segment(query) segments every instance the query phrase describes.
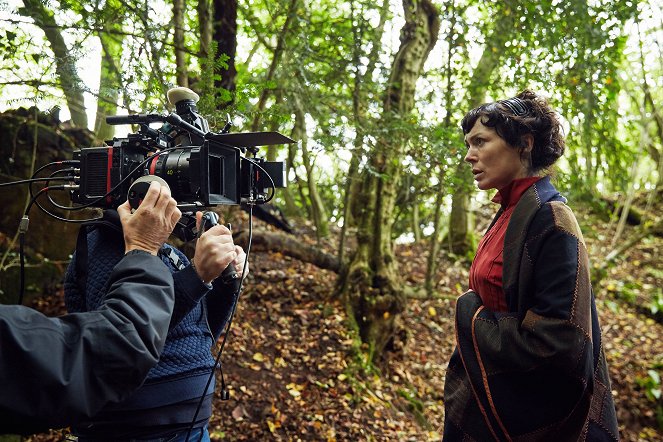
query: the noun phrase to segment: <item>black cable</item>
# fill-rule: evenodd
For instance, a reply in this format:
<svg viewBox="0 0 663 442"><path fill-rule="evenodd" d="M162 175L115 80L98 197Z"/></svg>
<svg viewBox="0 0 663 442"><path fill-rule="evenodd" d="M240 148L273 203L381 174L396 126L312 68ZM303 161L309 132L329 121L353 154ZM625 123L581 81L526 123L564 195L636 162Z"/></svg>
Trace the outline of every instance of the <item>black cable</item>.
<svg viewBox="0 0 663 442"><path fill-rule="evenodd" d="M246 276L252 242L252 231L253 205L250 205L249 214L249 237L245 260L240 281L232 307L231 312L221 344L220 348L215 359L215 362L205 387L190 425L185 441L188 442L192 431L201 408L204 401L205 395L214 377L217 366L219 366L221 356L223 352L227 338L229 334L232 324L241 292L244 280ZM225 389L225 380L221 369L222 387L223 392Z"/></svg>
<svg viewBox="0 0 663 442"><path fill-rule="evenodd" d="M53 206L62 210L71 210L73 206L65 206L61 205L53 200L50 195L50 194L47 193L46 195L49 201ZM75 168L68 168L66 169L62 169L54 172L48 177L53 177L58 174L66 172L67 173L76 171L75 170ZM39 209L45 210L40 206L38 202L37 201L37 205L41 208ZM48 182L45 184L48 185ZM74 178L76 177L71 177Z"/></svg>
<svg viewBox="0 0 663 442"><path fill-rule="evenodd" d="M78 169L74 167L69 167L71 168L66 168L57 170L52 173L47 177L42 177L38 179L45 181L45 185L47 186L49 185L49 181L57 175L64 172L71 173L71 175L67 175L66 178L70 178L73 182L77 176L74 175ZM32 185L33 183L29 183L28 189L29 187L31 197L34 196ZM31 176L31 179L36 179L36 173Z"/></svg>
<svg viewBox="0 0 663 442"><path fill-rule="evenodd" d="M69 219L62 217L50 212L38 203L35 204L40 208L40 210L48 216L56 220L69 223L79 224L99 220L104 217L89 218L85 219ZM65 190L63 189L54 189L52 188L48 190Z"/></svg>
<svg viewBox="0 0 663 442"><path fill-rule="evenodd" d="M14 181L6 183L2 183L1 182L0 187L7 187L12 185L25 184L36 182L51 181L65 181L70 180L70 178L64 177L59 178L59 177L50 178L46 177L42 177L44 178L25 179L25 180Z"/></svg>
<svg viewBox="0 0 663 442"><path fill-rule="evenodd" d="M19 226L19 250L20 272L20 286L19 291L18 304L22 305L25 289L25 257L24 252L25 234L27 231L29 223L29 219L28 214L35 200L43 193L48 192L48 187L44 187L31 199L25 210Z"/></svg>
<svg viewBox="0 0 663 442"><path fill-rule="evenodd" d="M25 288L24 280L25 276L25 257L24 252L25 234L27 231L29 220L28 215L34 203L45 213L56 220L73 223L83 223L96 220L102 218L94 218L79 220L71 220L60 217L51 213L45 209L37 201L38 197L52 190L66 190L65 186L52 186L40 189L31 199L27 206L19 226L19 247L20 269L20 279L19 304L22 304Z"/></svg>
<svg viewBox="0 0 663 442"><path fill-rule="evenodd" d="M66 168L53 172L48 178L44 178L46 187L48 187L51 181L57 174L65 172L75 172L76 168ZM50 203L54 206L66 210L71 208L68 206L64 206L60 205L53 200L47 192L46 195ZM41 211L47 214L51 215L37 200L35 203ZM28 185L29 191L31 197L34 197L34 193L32 187L32 183ZM70 181L75 179L75 176L70 175L63 178L68 178ZM52 187L51 190L55 190ZM35 175L33 173L33 178Z"/></svg>
<svg viewBox="0 0 663 442"><path fill-rule="evenodd" d="M31 179L35 179L38 173L49 167L70 164L80 165L80 160L63 160L49 163L40 167L32 173ZM50 178L63 171L69 171L75 174L76 168L71 168L61 169L51 173ZM28 186L30 197L34 197L34 191L33 193L32 182ZM37 201L37 206L46 213L49 213L40 205ZM47 179L44 184L47 188L51 181ZM75 180L75 176L68 176L72 181ZM49 201L53 204L57 206L49 197Z"/></svg>
<svg viewBox="0 0 663 442"><path fill-rule="evenodd" d="M33 172L30 179L35 179L37 174L48 167L55 166L59 166L65 164L73 164L80 165L80 160L64 160L62 161L54 161L51 163L45 164ZM30 191L30 197L33 197L34 195L32 191L32 183L27 187ZM63 170L70 170L75 171L76 169L72 167L68 169L60 169ZM50 175L52 176L59 171L55 171ZM46 180L46 186L48 186L48 180Z"/></svg>
<svg viewBox="0 0 663 442"><path fill-rule="evenodd" d="M32 175L30 179L20 180L0 184L0 187L7 187L13 185L23 184L37 182L46 181L48 182L49 178L35 178L38 173L43 170L49 167L66 164L78 164L81 162L77 160L64 160L62 161L52 162L42 166L36 170ZM60 178L56 181L63 181L64 179Z"/></svg>
<svg viewBox="0 0 663 442"><path fill-rule="evenodd" d="M37 194L32 197L24 212L23 217L27 217L33 205L38 197L42 194L49 191L50 190L55 190L55 188L44 187L37 192ZM62 186L57 186L55 187L60 187L65 188ZM56 189L59 190L61 189Z"/></svg>
<svg viewBox="0 0 663 442"><path fill-rule="evenodd" d="M24 251L25 233L20 231L19 236L19 247L20 269L20 287L19 292L18 305L22 305L25 288L25 268Z"/></svg>
<svg viewBox="0 0 663 442"><path fill-rule="evenodd" d="M276 187L274 182L270 174L257 162L245 157L241 157L239 158L250 163L259 168L268 178L271 184L271 193L269 197L265 200L261 202L256 203L258 204L265 204L272 200L275 194L275 191Z"/></svg>
<svg viewBox="0 0 663 442"><path fill-rule="evenodd" d="M44 207L39 202L36 197L33 197L34 202L37 207L44 213L48 216L56 220L69 223L79 224L93 221L101 219L102 217L89 218L85 219L70 219L59 216L51 212ZM53 186L49 187L46 187L46 194L50 202L55 206L62 209L69 210L73 210L73 208L59 205L60 204L55 203L47 192L53 190L67 190L66 186Z"/></svg>
<svg viewBox="0 0 663 442"><path fill-rule="evenodd" d="M62 160L60 161L52 162L42 166L35 170L31 178L33 178L41 171L51 166L67 164L80 164L80 160Z"/></svg>
<svg viewBox="0 0 663 442"><path fill-rule="evenodd" d="M151 155L144 160L140 163L112 188L105 194L90 202L79 206L73 207L68 210L81 210L85 208L92 207L97 203L110 195L122 185L122 184L133 176L133 174L154 158L159 156L165 153L173 151L179 149L191 149L198 146L174 146L176 147L167 148L159 151Z"/></svg>

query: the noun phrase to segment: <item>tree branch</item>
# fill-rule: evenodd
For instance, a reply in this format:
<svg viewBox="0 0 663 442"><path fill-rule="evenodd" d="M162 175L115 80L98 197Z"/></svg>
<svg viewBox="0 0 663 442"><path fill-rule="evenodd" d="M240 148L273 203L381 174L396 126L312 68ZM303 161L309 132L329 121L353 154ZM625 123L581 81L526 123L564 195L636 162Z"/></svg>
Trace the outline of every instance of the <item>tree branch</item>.
<svg viewBox="0 0 663 442"><path fill-rule="evenodd" d="M322 269L329 270L339 273L341 269L340 262L336 256L325 252L316 247L302 243L299 238L289 234L277 233L259 230L253 230L252 247L252 251L269 251L278 252L284 255L306 262L313 264ZM243 231L233 238L235 242L245 248L248 246L248 231Z"/></svg>

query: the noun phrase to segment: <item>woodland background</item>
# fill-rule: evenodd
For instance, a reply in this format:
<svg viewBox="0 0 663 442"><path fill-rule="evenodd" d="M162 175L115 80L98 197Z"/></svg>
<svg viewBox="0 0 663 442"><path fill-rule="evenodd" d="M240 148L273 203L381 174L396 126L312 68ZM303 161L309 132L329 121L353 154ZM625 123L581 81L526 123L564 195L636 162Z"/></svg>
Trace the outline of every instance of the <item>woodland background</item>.
<svg viewBox="0 0 663 442"><path fill-rule="evenodd" d="M555 185L568 197L583 229L593 265L593 278L623 440L663 440L662 344L661 191L663 140L663 15L658 0L570 1L368 0L171 0L0 0L0 183L24 179L49 162L69 158L75 148L93 146L137 128L108 126L105 115L172 111L165 97L170 86L188 86L200 95L199 109L217 132L230 120L232 132L277 130L298 143L261 149L261 155L287 163L288 188L277 190L273 214L288 225L254 221L250 274L222 360L232 390L229 402L217 400L211 429L214 440L438 440L442 429L444 371L454 344L453 315L455 298L464 291L475 246L495 211L488 193L474 190L458 123L466 111L480 103L512 96L526 87L543 93L564 118L568 149L555 174ZM77 224L54 221L33 207L25 243L27 303L53 315L63 313L60 281L75 243ZM18 223L30 199L27 186L0 187L0 301L15 304L19 278ZM248 214L235 206L216 209L233 225L237 243L248 245ZM95 215L56 209L57 216L78 219ZM61 440L66 431L56 431L31 440Z"/></svg>

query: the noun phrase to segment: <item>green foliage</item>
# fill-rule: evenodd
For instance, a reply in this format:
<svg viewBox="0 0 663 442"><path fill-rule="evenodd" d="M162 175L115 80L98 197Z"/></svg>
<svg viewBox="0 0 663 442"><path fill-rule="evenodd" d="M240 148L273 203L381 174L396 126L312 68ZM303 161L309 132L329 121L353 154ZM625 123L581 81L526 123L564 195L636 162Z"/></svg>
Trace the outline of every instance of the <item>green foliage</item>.
<svg viewBox="0 0 663 442"><path fill-rule="evenodd" d="M442 196L460 192L474 193L474 183L459 171L468 171L462 161L465 151L458 123L476 97L495 100L529 88L545 93L564 119L569 149L559 165L558 184L568 194L597 200L596 192L621 192L633 185L650 186L657 181L656 162L663 142L652 119L652 105L645 105L644 79L648 79L653 104L663 103L663 88L657 80L663 72L658 60L660 24L656 24L656 2L625 0L602 2L545 0L538 2L478 2L471 0L438 3L441 21L439 40L419 80L414 111L398 119L383 116L384 93L396 52L403 12L398 3L378 1L298 1L293 8L287 0L261 0L238 4L237 74L233 93L214 85L229 64L214 42L206 58L200 58L196 3L186 2L185 40L191 85L202 96L198 106L214 128L220 128L229 112L236 131L258 128L292 134L297 101L303 104L312 168L308 177L300 148L292 150L289 175L299 180L291 183L292 204L303 213L311 205L306 180L314 180L333 221L341 221L348 172L353 157L359 169L372 174L367 158L380 147L378 140L405 140L399 165L402 175L392 232L394 237L411 234L415 207L422 227L432 225L437 204L443 204L443 218L448 218L450 203ZM167 107L165 91L175 83L172 13L169 3L137 0L100 2L66 0L49 4L75 60L96 60L100 35L122 40L122 54L114 60L120 84L120 106L131 112L163 112ZM35 97L46 106L64 104L49 46L41 30L26 18L13 13L9 22L0 20L0 92L9 106L26 102L21 97ZM485 54L496 67L483 79L477 54ZM289 157L286 146L275 148L274 156L281 160ZM654 296L651 309L660 309L660 299ZM638 160L637 175L632 174L633 160ZM277 202L284 203L284 194L277 191ZM1 83L24 83L21 89ZM638 21L640 34L635 33L633 22ZM283 51L273 63L278 47ZM85 90L98 94L89 84ZM628 286L622 295L630 297Z"/></svg>
<svg viewBox="0 0 663 442"><path fill-rule="evenodd" d="M608 287L608 290L613 293L616 297L621 299L631 304L635 303L641 289L641 285L637 282L631 281L617 281Z"/></svg>
<svg viewBox="0 0 663 442"><path fill-rule="evenodd" d="M661 369L663 368L663 364L658 364L654 367L653 367L647 371L647 376L643 377L640 376L636 377L636 383L643 389L648 400L653 403L656 411L656 416L659 429L663 429L663 399L661 391Z"/></svg>
<svg viewBox="0 0 663 442"><path fill-rule="evenodd" d="M648 304L648 308L653 315L663 316L663 290L659 287L654 290L651 296L651 300Z"/></svg>
<svg viewBox="0 0 663 442"><path fill-rule="evenodd" d="M425 405L422 400L418 398L418 392L414 389L404 389L402 388L397 390L398 394L407 401L408 406L408 410L413 414L417 422L423 427L430 430L430 425L427 420L424 414Z"/></svg>
<svg viewBox="0 0 663 442"><path fill-rule="evenodd" d="M200 113L206 117L212 128L218 127L219 123L216 110L223 107L234 99L231 92L223 88L216 88L215 81L221 78L219 72L223 69L228 69L228 57L225 53L217 57L217 50L218 46L217 42L212 41L210 45L207 57L201 61L201 69L200 78L197 87L200 92L200 100L197 104Z"/></svg>

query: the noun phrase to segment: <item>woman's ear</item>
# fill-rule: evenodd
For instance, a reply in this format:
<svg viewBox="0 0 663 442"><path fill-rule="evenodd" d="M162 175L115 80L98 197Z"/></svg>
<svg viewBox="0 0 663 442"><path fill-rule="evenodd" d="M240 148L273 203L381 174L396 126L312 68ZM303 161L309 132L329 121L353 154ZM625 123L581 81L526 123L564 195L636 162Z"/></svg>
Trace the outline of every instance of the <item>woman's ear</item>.
<svg viewBox="0 0 663 442"><path fill-rule="evenodd" d="M526 134L521 137L522 147L522 152L525 153L531 153L533 148L534 141L534 137L531 133L527 133L529 134Z"/></svg>

